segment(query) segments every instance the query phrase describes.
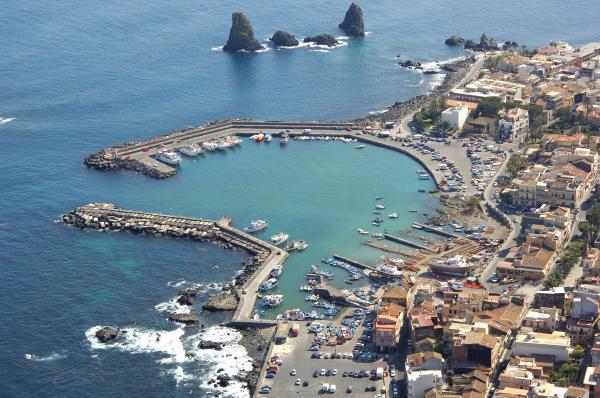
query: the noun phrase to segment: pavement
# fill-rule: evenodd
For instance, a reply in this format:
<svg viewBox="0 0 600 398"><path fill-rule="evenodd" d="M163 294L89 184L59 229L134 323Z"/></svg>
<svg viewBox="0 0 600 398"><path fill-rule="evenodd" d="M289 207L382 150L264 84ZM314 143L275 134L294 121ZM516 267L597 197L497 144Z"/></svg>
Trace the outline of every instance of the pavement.
<svg viewBox="0 0 600 398"><path fill-rule="evenodd" d="M343 372L356 372L363 370L369 372L378 367L387 366L383 354L379 354L376 359L369 361L362 361L355 359L324 359L310 358L314 352L308 350L313 340L315 335L307 332L309 323L299 322L300 332L298 337L287 337L285 344L273 344L271 356L277 355L284 361L273 379L262 378L258 382L256 396L263 396L259 392L261 387L268 385L272 388L269 394L264 396L283 398L291 396L300 397L313 397L321 395L320 390L323 384L336 384L336 395L371 398L382 393L382 387L389 386L390 381L389 377L383 380L372 380L366 377L358 378L343 376ZM337 346L322 346L319 352L331 354L345 354L352 353L353 349L365 328L364 326L360 326L352 340ZM328 370L338 369L336 375L313 377L314 370L319 372L323 369ZM375 356L374 343L367 343L367 350ZM375 386L377 391L365 391L366 386ZM352 386L352 393L346 393L348 386ZM300 386L295 384L298 378L301 382ZM308 386L301 385L304 381L308 381ZM331 321L338 326L340 321ZM291 375L292 370L296 371L295 375ZM326 324L325 320L319 323ZM399 357L396 353L394 359ZM391 394L383 396L393 396Z"/></svg>

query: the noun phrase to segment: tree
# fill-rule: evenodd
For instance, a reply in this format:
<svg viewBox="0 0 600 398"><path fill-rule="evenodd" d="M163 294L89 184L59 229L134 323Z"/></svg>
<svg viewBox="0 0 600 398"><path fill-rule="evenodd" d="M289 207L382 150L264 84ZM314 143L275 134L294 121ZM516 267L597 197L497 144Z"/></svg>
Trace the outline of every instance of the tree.
<svg viewBox="0 0 600 398"><path fill-rule="evenodd" d="M467 200L466 204L468 209L472 212L480 208L480 200L478 197L474 196L470 196Z"/></svg>
<svg viewBox="0 0 600 398"><path fill-rule="evenodd" d="M507 165L507 169L511 178L516 177L519 172L526 169L528 167L529 163L525 157L521 155L517 154L513 154L509 159Z"/></svg>
<svg viewBox="0 0 600 398"><path fill-rule="evenodd" d="M501 99L497 97L489 97L491 98L486 98L481 101L478 105L474 112L474 117L476 118L481 116L490 117L494 118L498 116L499 111L503 109L505 105Z"/></svg>
<svg viewBox="0 0 600 398"><path fill-rule="evenodd" d="M545 123L545 118L544 111L542 107L538 105L531 104L527 107L529 119L529 128L531 132L537 132L541 130Z"/></svg>

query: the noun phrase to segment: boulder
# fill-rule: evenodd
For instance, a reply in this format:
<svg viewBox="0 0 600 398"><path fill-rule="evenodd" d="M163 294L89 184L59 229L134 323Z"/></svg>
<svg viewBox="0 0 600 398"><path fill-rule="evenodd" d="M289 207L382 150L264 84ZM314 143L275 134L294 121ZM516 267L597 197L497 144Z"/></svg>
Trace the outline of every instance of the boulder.
<svg viewBox="0 0 600 398"><path fill-rule="evenodd" d="M198 346L198 348L203 349L209 349L222 350L223 348L223 344L221 343L209 341L201 341Z"/></svg>
<svg viewBox="0 0 600 398"><path fill-rule="evenodd" d="M192 314L169 314L168 319L174 322L176 322L191 325L189 324L194 324L199 322L199 320L197 316Z"/></svg>
<svg viewBox="0 0 600 398"><path fill-rule="evenodd" d="M356 3L352 3L346 13L344 20L337 26L344 31L346 35L354 37L361 37L365 35L363 16L362 9Z"/></svg>
<svg viewBox="0 0 600 398"><path fill-rule="evenodd" d="M318 45L325 45L331 47L335 46L340 43L336 40L336 38L331 35L325 34L320 34L316 36L308 37L304 38L303 42L308 43L314 43Z"/></svg>
<svg viewBox="0 0 600 398"><path fill-rule="evenodd" d="M478 44L475 41L471 40L466 40L464 46L465 49L469 49L474 50L478 48Z"/></svg>
<svg viewBox="0 0 600 398"><path fill-rule="evenodd" d="M190 306L195 304L197 295L198 293L198 289L187 289L179 292L180 295L177 299L177 303Z"/></svg>
<svg viewBox="0 0 600 398"><path fill-rule="evenodd" d="M498 46L496 40L492 38L488 38L485 34L482 34L481 39L480 37L479 49L484 50L497 50Z"/></svg>
<svg viewBox="0 0 600 398"><path fill-rule="evenodd" d="M209 311L234 311L237 307L238 299L236 293L233 291L224 291L217 294L212 297L203 305L202 309Z"/></svg>
<svg viewBox="0 0 600 398"><path fill-rule="evenodd" d="M422 67L421 63L415 61L409 60L402 62L398 62L401 67L412 69L421 69Z"/></svg>
<svg viewBox="0 0 600 398"><path fill-rule="evenodd" d="M226 51L237 51L241 50L250 51L255 51L263 49L265 48L255 39L252 26L245 15L241 12L234 12L232 15L232 25L230 31L228 40L226 44L222 49Z"/></svg>
<svg viewBox="0 0 600 398"><path fill-rule="evenodd" d="M299 42L296 37L289 33L281 30L277 30L270 39L270 40L274 45L284 47L294 47L299 45Z"/></svg>
<svg viewBox="0 0 600 398"><path fill-rule="evenodd" d="M119 331L119 329L115 327L107 326L109 327L104 327L100 329L95 333L95 337L101 342L107 344L105 343L110 343L114 341L118 337Z"/></svg>
<svg viewBox="0 0 600 398"><path fill-rule="evenodd" d="M465 43L465 39L459 36L453 35L445 40L445 44L451 46L459 46L464 44Z"/></svg>

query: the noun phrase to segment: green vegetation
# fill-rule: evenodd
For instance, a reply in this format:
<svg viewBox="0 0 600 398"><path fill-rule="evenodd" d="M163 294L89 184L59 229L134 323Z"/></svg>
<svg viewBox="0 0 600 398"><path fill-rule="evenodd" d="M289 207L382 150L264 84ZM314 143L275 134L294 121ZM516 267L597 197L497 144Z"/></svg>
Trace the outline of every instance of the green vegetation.
<svg viewBox="0 0 600 398"><path fill-rule="evenodd" d="M526 157L522 155L518 154L513 154L509 159L507 165L507 170L511 179L516 177L519 172L526 169L530 165Z"/></svg>
<svg viewBox="0 0 600 398"><path fill-rule="evenodd" d="M578 360L582 358L584 354L585 350L583 346L579 345L578 344L570 355L571 359Z"/></svg>
<svg viewBox="0 0 600 398"><path fill-rule="evenodd" d="M480 198L479 198L475 196L471 196L467 199L466 204L467 208L470 212L474 212L476 210L480 209Z"/></svg>
<svg viewBox="0 0 600 398"><path fill-rule="evenodd" d="M577 376L579 367L577 363L564 363L558 371L551 371L549 379L551 382L559 384L560 386L564 386L572 383L576 381Z"/></svg>
<svg viewBox="0 0 600 398"><path fill-rule="evenodd" d="M430 103L428 107L422 109L414 115L413 122L417 127L423 129L427 129L435 126L443 130L448 127L441 119L441 112L445 109L446 97L440 97Z"/></svg>
<svg viewBox="0 0 600 398"><path fill-rule="evenodd" d="M577 239L570 242L562 256L558 261L558 265L554 271L548 275L544 282L544 288L548 289L548 288L560 286L562 285L565 277L571 270L573 266L577 264L587 248L587 241L582 239Z"/></svg>
<svg viewBox="0 0 600 398"><path fill-rule="evenodd" d="M487 98L481 101L473 113L473 117L476 118L481 116L490 117L498 117L498 112L504 108L506 104L499 98L495 97L490 97L492 98Z"/></svg>
<svg viewBox="0 0 600 398"><path fill-rule="evenodd" d="M531 135L535 136L539 134L543 127L546 122L546 117L542 106L531 104L527 106L529 121L529 128Z"/></svg>

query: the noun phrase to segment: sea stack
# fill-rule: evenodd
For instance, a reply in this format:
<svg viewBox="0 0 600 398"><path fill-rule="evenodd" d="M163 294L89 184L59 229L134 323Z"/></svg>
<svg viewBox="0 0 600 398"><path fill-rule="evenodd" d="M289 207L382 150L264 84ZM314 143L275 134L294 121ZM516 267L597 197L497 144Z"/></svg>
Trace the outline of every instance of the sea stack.
<svg viewBox="0 0 600 398"><path fill-rule="evenodd" d="M308 43L314 43L318 45L323 45L331 47L333 47L339 44L339 43L336 38L331 35L325 34L318 34L320 35L305 37L303 41L303 42Z"/></svg>
<svg viewBox="0 0 600 398"><path fill-rule="evenodd" d="M343 21L337 26L344 31L346 35L354 37L363 37L365 34L363 17L363 13L361 7L355 3L352 3L346 13Z"/></svg>
<svg viewBox="0 0 600 398"><path fill-rule="evenodd" d="M226 51L237 51L241 50L250 51L255 51L263 49L265 48L255 39L252 26L245 15L241 12L234 12L232 15L232 25L230 31L229 38L226 44L222 49Z"/></svg>
<svg viewBox="0 0 600 398"><path fill-rule="evenodd" d="M269 40L275 45L281 47L295 47L299 45L299 42L296 37L289 33L281 30L277 30Z"/></svg>
<svg viewBox="0 0 600 398"><path fill-rule="evenodd" d="M459 36L453 35L445 40L445 44L451 46L459 46L464 45L465 41L465 39Z"/></svg>

